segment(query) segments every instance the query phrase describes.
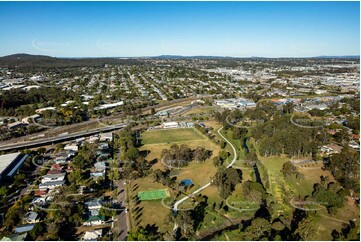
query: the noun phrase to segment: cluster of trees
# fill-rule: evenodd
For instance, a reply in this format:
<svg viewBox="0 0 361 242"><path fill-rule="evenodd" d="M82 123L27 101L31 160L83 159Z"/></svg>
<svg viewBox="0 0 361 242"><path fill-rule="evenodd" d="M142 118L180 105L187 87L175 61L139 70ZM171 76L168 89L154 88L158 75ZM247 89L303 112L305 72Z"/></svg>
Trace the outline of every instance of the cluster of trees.
<svg viewBox="0 0 361 242"><path fill-rule="evenodd" d="M219 167L212 181L213 185L217 186L219 194L223 199L225 199L230 195L231 195L234 190L236 185L242 182L242 171L238 169L230 168L225 168L224 166L220 166L222 167Z"/></svg>
<svg viewBox="0 0 361 242"><path fill-rule="evenodd" d="M21 220L23 216L26 212L28 207L28 205L31 200L32 199L30 195L26 195L23 197L14 203L15 204L7 210L7 211L3 225L5 228L5 234L7 230L7 232L10 233L13 227L17 225Z"/></svg>
<svg viewBox="0 0 361 242"><path fill-rule="evenodd" d="M267 101L262 101L264 102L258 102L256 108L252 109L247 109L244 114L244 117L249 119L258 121L259 122L265 122L271 120L276 117L280 115L283 111L278 110L276 106L271 102Z"/></svg>
<svg viewBox="0 0 361 242"><path fill-rule="evenodd" d="M311 154L315 155L319 145L323 141L321 136L317 129L312 129L302 128L292 124L289 115L282 116L277 116L273 119L264 123L260 123L252 130L252 134L259 146L260 155L267 156L286 154L292 157L292 156L303 157Z"/></svg>
<svg viewBox="0 0 361 242"><path fill-rule="evenodd" d="M353 133L356 134L360 134L360 117L359 115L357 116L349 116L346 118L346 122L345 125L350 128L351 128Z"/></svg>
<svg viewBox="0 0 361 242"><path fill-rule="evenodd" d="M226 232L232 231L236 236L236 240L257 241L297 241L304 240L302 241L316 240L318 237L318 228L317 223L321 220L319 216L313 213L307 213L306 211L296 208L290 218L283 215L275 218L271 218L269 210L271 208L264 203L256 212L253 218L249 220L243 220L236 229L232 228L223 230ZM359 237L356 230L357 226L353 224L355 230L350 226L343 231L350 236L348 238L355 238ZM337 237L342 239L342 233L335 231L334 234L339 236Z"/></svg>
<svg viewBox="0 0 361 242"><path fill-rule="evenodd" d="M136 134L128 127L126 127L118 132L115 137L114 148L115 149L119 149L120 156L120 160L128 162L133 160L134 161L139 155L139 151L137 147Z"/></svg>
<svg viewBox="0 0 361 242"><path fill-rule="evenodd" d="M159 169L157 169L152 172L152 177L155 182L159 182L166 186L171 187L175 184L175 180L170 178L169 174L169 170L167 171L162 171Z"/></svg>
<svg viewBox="0 0 361 242"><path fill-rule="evenodd" d="M93 186L94 179L90 179L90 173L89 168L93 167L93 165L96 161L97 155L96 156L97 145L94 143L84 143L84 144L77 154L72 160L70 164L73 170L67 177L70 183L69 188L70 190L77 191L79 186Z"/></svg>
<svg viewBox="0 0 361 242"><path fill-rule="evenodd" d="M76 235L76 227L80 226L84 220L83 215L85 211L84 205L81 203L74 202L74 198L68 196L64 196L68 192L66 187L62 187L57 195L55 195L49 207L44 223L47 225L45 234L44 235L47 239L52 240L76 240L75 233Z"/></svg>
<svg viewBox="0 0 361 242"><path fill-rule="evenodd" d="M3 91L1 95L0 112L0 116L13 116L17 114L27 115L26 116L34 114L35 109L39 107L28 105L31 104L42 104L46 106L53 105L59 105L70 99L72 100L78 97L73 91L62 90L62 88L50 87L41 87L39 88L33 88L27 91L20 89L14 89ZM27 106L20 108L17 112L16 109L23 105Z"/></svg>
<svg viewBox="0 0 361 242"><path fill-rule="evenodd" d="M219 156L217 156L213 158L213 162L214 166L218 167L222 166L227 159L230 155L226 150L221 150L218 155Z"/></svg>
<svg viewBox="0 0 361 242"><path fill-rule="evenodd" d="M59 111L49 110L47 110L42 113L43 117L42 116L43 121L42 122L46 125L57 125L57 126L61 125L65 125L82 122L88 119L88 115L86 111L85 111L81 108L64 107L64 108L59 109Z"/></svg>
<svg viewBox="0 0 361 242"><path fill-rule="evenodd" d="M341 187L337 184L332 182L328 183L327 182L327 177L321 177L321 182L314 185L314 189L312 193L312 197L321 205L327 208L328 212L333 215L336 213L337 209L343 207L345 199L345 196L349 194L349 192Z"/></svg>
<svg viewBox="0 0 361 242"><path fill-rule="evenodd" d="M303 178L302 174L297 171L297 167L293 165L294 164L290 161L284 163L282 167L281 171L286 178L293 176L294 176L298 179L302 179Z"/></svg>
<svg viewBox="0 0 361 242"><path fill-rule="evenodd" d="M330 161L325 164L325 168L330 171L335 178L341 185L347 189L351 189L355 191L355 192L359 192L360 187L359 178L360 174L359 159L359 152L352 151L351 149L346 146L342 149L341 153L332 155L329 160Z"/></svg>
<svg viewBox="0 0 361 242"><path fill-rule="evenodd" d="M172 225L177 224L178 228L175 233L171 232L166 233L163 237L164 240L170 241L175 240L179 241L186 240L190 240L194 236L196 231L200 228L204 220L206 212L206 209L208 205L208 197L200 194L193 198L197 206L190 210L179 210L176 215L171 211L166 217L164 223L168 225Z"/></svg>
<svg viewBox="0 0 361 242"><path fill-rule="evenodd" d="M331 234L333 238L334 241L360 241L360 227L358 223L357 225L354 221L350 220L348 224L342 228L340 232L334 229Z"/></svg>
<svg viewBox="0 0 361 242"><path fill-rule="evenodd" d="M162 238L163 234L158 231L158 226L157 228L154 224L152 225L149 224L145 227L141 226L137 228L138 229L134 231L130 231L127 238L130 241L157 241L162 240Z"/></svg>
<svg viewBox="0 0 361 242"><path fill-rule="evenodd" d="M195 126L196 129L200 131L203 135L207 136L210 140L214 141L216 144L220 144L221 141L217 139L215 135L211 132L208 132L213 130L213 127L207 128L196 123ZM196 119L198 119L197 117Z"/></svg>
<svg viewBox="0 0 361 242"><path fill-rule="evenodd" d="M247 181L242 184L242 193L244 197L249 198L253 201L259 203L259 204L263 201L268 198L267 192L261 183L254 181Z"/></svg>
<svg viewBox="0 0 361 242"><path fill-rule="evenodd" d="M161 154L161 158L163 162L170 166L177 167L182 167L187 165L193 160L197 161L198 162L203 162L207 159L212 156L212 151L206 149L202 147L197 147L197 148L193 150L187 146L188 145L183 144L179 146L175 144L170 147L170 149L163 149Z"/></svg>
<svg viewBox="0 0 361 242"><path fill-rule="evenodd" d="M123 166L123 171L122 176L128 179L136 179L148 175L151 167L151 165L140 153L138 149L139 142L138 141L136 132L132 131L131 127L128 126L117 133L115 139L114 145L114 149L119 149L119 157L121 162Z"/></svg>
<svg viewBox="0 0 361 242"><path fill-rule="evenodd" d="M23 54L16 54L14 55L5 56L0 58L0 66L7 66L12 69L16 67L17 71L27 72L31 72L35 74L39 72L46 71L56 71L60 72L66 70L66 68L70 69L75 72L80 70L78 68L85 67L104 67L105 64L114 65L136 65L142 63L138 60L134 59L104 58L82 58L78 59L62 58L56 58L48 56L35 55Z"/></svg>

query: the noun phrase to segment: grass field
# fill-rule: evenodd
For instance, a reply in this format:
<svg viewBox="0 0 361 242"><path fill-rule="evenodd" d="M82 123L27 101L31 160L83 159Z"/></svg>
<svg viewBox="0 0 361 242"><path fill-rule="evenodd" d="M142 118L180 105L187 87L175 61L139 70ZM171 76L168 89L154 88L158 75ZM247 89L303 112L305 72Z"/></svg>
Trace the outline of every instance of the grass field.
<svg viewBox="0 0 361 242"><path fill-rule="evenodd" d="M179 129L171 129L153 130L147 131L142 134L142 144L144 145L155 144L174 143L188 141L201 140L205 140L205 138L204 137L200 135L198 131L192 128L181 128Z"/></svg>
<svg viewBox="0 0 361 242"><path fill-rule="evenodd" d="M190 129L171 129L169 130L154 130L144 132L142 136L144 145L140 147L140 151L147 151L146 159L150 161L154 160L158 161L152 167L153 170L159 169L163 170L167 169L160 160L162 149L169 149L172 144L185 144L192 149L199 147L203 147L208 150L212 150L212 156L201 164L193 161L183 169L175 169L173 170L176 175L176 183L180 183L182 179L191 179L194 184L193 188L187 191L187 194L209 182L211 178L216 172L216 168L213 164L212 160L214 156L217 156L220 150L220 146L207 139L208 138L196 130ZM173 229L164 224L164 219L171 210L166 206L171 206L171 201L180 198L175 198L175 192L169 189L170 197L162 200L141 200L137 206L134 201L131 205L138 207L142 211L141 217L137 213L131 212L131 216L133 223L133 228L149 224L156 224L160 230L164 232ZM131 196L136 197L139 191L157 190L167 188L159 183L154 182L149 175L148 177L137 179L132 186ZM216 187L210 187L201 194L212 195L208 198L213 198L220 200ZM193 206L190 199L183 204L178 208L186 209Z"/></svg>
<svg viewBox="0 0 361 242"><path fill-rule="evenodd" d="M168 193L166 189L159 189L161 190L144 191L138 193L138 196L141 201L148 200L156 200L168 197Z"/></svg>
<svg viewBox="0 0 361 242"><path fill-rule="evenodd" d="M129 192L129 207L131 208L130 215L131 225L131 229L135 229L142 225L144 227L148 224L152 225L154 224L159 227L160 231L164 232L172 228L166 226L163 222L167 214L170 213L170 209L162 206L161 200L137 201L138 193L139 191L152 190L156 190L167 189L167 187L159 183L155 182L149 177L145 177L135 180L131 184L127 184L127 189Z"/></svg>
<svg viewBox="0 0 361 242"><path fill-rule="evenodd" d="M192 109L185 113L185 115L196 114L209 114L213 109L214 111L214 107L204 106L202 107L200 107Z"/></svg>

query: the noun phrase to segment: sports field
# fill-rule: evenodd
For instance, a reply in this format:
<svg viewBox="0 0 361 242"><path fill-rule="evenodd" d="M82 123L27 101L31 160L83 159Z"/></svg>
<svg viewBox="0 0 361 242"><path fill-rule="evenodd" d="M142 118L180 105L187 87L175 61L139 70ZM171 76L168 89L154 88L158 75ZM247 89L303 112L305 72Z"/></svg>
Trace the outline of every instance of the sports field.
<svg viewBox="0 0 361 242"><path fill-rule="evenodd" d="M192 128L181 128L177 129L169 129L153 130L147 131L142 134L142 142L144 145L151 144L173 143L180 142L198 140L204 140L205 138L200 135L198 131Z"/></svg>
<svg viewBox="0 0 361 242"><path fill-rule="evenodd" d="M141 201L148 200L153 200L162 199L168 197L169 195L167 191L167 189L159 189L161 190L144 191L138 193L138 196Z"/></svg>

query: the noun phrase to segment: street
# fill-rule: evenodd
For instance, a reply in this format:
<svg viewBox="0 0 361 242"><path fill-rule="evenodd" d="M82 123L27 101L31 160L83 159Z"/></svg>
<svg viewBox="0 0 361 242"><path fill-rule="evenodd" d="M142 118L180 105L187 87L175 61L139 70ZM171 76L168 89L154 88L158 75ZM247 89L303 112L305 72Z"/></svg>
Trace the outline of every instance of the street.
<svg viewBox="0 0 361 242"><path fill-rule="evenodd" d="M123 209L117 217L116 222L114 229L114 238L119 241L125 241L127 237L129 226L128 213L124 210ZM126 209L126 194L124 185L123 180L120 180L116 182L117 188L117 201L121 202L121 206Z"/></svg>

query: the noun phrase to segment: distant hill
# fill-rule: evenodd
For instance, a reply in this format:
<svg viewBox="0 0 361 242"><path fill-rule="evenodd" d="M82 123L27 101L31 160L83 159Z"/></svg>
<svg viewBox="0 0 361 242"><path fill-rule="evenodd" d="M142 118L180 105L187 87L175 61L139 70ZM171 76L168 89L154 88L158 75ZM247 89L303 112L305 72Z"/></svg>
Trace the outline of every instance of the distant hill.
<svg viewBox="0 0 361 242"><path fill-rule="evenodd" d="M360 56L358 55L347 55L343 56L317 56L312 58L317 58L332 59L360 59Z"/></svg>
<svg viewBox="0 0 361 242"><path fill-rule="evenodd" d="M323 56L304 58L277 58L255 57L249 57L245 58L224 56L192 56L170 55L166 55L143 57L128 57L130 58L122 57L96 57L92 58L88 57L82 58L62 58L40 55L33 55L22 53L0 57L0 67L5 66L12 68L16 66L17 69L21 71L25 71L33 69L39 70L46 69L56 69L78 67L101 67L107 64L121 64L125 65L144 64L143 59L211 59L223 61L244 60L278 60L307 59L359 59L361 56Z"/></svg>
<svg viewBox="0 0 361 242"><path fill-rule="evenodd" d="M0 66L14 67L16 66L18 70L41 69L47 69L52 68L56 69L60 68L83 67L100 67L106 64L136 64L140 62L135 59L130 59L108 58L59 58L41 55L35 55L25 54L17 54L0 57Z"/></svg>
<svg viewBox="0 0 361 242"><path fill-rule="evenodd" d="M149 57L147 58L158 59L233 59L238 57L222 56L191 56L173 55L162 55L158 56Z"/></svg>
<svg viewBox="0 0 361 242"><path fill-rule="evenodd" d="M30 54L20 53L18 54L8 55L0 58L5 59L11 59L9 60L14 59L54 59L54 57L47 56L41 55L32 55Z"/></svg>

